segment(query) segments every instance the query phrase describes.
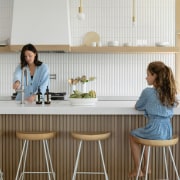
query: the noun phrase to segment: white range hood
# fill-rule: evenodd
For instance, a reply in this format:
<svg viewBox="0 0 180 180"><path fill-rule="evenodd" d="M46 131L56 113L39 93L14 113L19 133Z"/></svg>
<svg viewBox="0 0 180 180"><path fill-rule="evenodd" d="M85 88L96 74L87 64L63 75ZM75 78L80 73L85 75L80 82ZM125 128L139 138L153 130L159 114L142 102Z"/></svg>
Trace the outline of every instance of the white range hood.
<svg viewBox="0 0 180 180"><path fill-rule="evenodd" d="M40 47L47 47L51 50L60 50L67 47L71 45L69 11L69 7L68 0L14 0L13 13L12 29L10 41L10 46L13 47L17 46L21 46L28 43L31 43Z"/></svg>

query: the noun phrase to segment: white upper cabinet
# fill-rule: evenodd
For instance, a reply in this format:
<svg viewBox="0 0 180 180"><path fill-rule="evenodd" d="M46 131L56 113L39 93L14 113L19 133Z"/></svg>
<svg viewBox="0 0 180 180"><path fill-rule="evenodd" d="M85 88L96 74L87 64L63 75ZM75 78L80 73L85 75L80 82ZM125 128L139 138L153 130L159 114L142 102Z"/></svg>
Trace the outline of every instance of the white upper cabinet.
<svg viewBox="0 0 180 180"><path fill-rule="evenodd" d="M13 13L12 28L10 41L10 45L22 45L28 43L32 43L38 45L70 45L71 43L70 31L69 10L69 5L67 0L30 0L32 1L26 0L14 0Z"/></svg>

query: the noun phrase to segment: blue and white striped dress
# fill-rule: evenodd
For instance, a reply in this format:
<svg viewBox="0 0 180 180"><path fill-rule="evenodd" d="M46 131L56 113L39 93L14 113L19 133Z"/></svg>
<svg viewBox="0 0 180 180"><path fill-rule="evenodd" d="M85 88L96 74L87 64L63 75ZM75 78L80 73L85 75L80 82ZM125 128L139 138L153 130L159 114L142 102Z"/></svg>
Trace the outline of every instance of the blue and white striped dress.
<svg viewBox="0 0 180 180"><path fill-rule="evenodd" d="M164 140L167 139L171 139L172 135L172 130L171 119L173 115L173 107L169 107L162 105L158 97L157 92L155 88L151 88L147 87L149 88L144 89L141 94L139 99L136 103L135 108L140 111L144 111L144 115L148 118L148 123L144 126L146 127L139 128L131 131L131 135L142 138L147 139L152 139L156 140L160 139Z"/></svg>

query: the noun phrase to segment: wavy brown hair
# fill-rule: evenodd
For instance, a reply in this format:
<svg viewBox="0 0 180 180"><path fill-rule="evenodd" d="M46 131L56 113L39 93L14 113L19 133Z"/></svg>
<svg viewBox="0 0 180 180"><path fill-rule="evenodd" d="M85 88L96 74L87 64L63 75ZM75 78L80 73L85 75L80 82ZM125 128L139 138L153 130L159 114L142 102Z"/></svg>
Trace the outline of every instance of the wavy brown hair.
<svg viewBox="0 0 180 180"><path fill-rule="evenodd" d="M153 61L155 62L151 62L148 66L147 69L152 75L155 74L157 75L154 86L156 89L158 93L159 98L162 104L166 106L173 106L178 104L178 102L176 98L177 91L176 86L175 80L173 74L173 73L170 67L166 66L163 62L159 61Z"/></svg>
<svg viewBox="0 0 180 180"><path fill-rule="evenodd" d="M25 67L27 64L26 60L25 59L25 51L31 51L36 54L34 61L34 63L36 66L40 66L42 63L42 62L38 60L38 52L34 45L30 44L27 44L23 46L21 51L20 60L21 68Z"/></svg>

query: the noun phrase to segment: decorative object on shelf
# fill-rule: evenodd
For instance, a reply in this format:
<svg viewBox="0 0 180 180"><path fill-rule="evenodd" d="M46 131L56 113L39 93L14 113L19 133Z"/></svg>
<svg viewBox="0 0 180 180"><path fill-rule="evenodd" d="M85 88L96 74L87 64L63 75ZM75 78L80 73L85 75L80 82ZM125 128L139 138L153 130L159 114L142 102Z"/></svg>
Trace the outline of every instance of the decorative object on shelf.
<svg viewBox="0 0 180 180"><path fill-rule="evenodd" d="M155 42L156 46L163 47L168 47L169 46L169 42L156 42L156 44Z"/></svg>
<svg viewBox="0 0 180 180"><path fill-rule="evenodd" d="M126 42L125 41L124 46L129 47L127 46L132 46L132 42Z"/></svg>
<svg viewBox="0 0 180 180"><path fill-rule="evenodd" d="M93 43L95 44L96 42L96 46L100 41L100 37L98 33L93 31L89 32L87 32L84 37L83 40L83 45L88 46L92 46L92 42Z"/></svg>
<svg viewBox="0 0 180 180"><path fill-rule="evenodd" d="M115 40L113 41L108 41L108 46L119 46L119 41Z"/></svg>
<svg viewBox="0 0 180 180"><path fill-rule="evenodd" d="M84 20L85 18L85 14L83 13L82 0L80 0L80 5L78 9L77 19L78 18L80 20Z"/></svg>

